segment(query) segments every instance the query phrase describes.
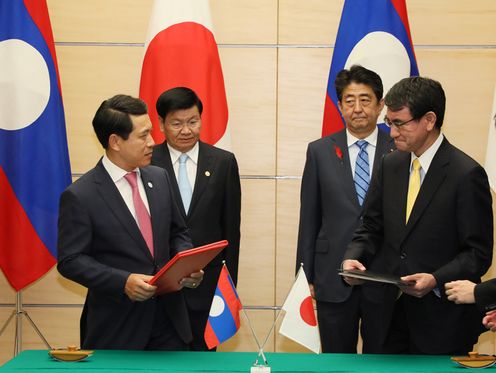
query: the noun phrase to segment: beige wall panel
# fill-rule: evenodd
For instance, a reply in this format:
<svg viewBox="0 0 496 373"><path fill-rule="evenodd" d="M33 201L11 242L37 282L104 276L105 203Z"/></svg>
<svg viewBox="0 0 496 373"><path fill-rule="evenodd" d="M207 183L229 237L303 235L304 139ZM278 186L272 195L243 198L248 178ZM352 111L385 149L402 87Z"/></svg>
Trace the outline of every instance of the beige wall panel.
<svg viewBox="0 0 496 373"><path fill-rule="evenodd" d="M0 304L3 303L15 303L16 299L16 293L12 287L10 285L3 273L3 272L0 271ZM1 319L0 321L0 326L1 324Z"/></svg>
<svg viewBox="0 0 496 373"><path fill-rule="evenodd" d="M152 0L87 0L83 1L75 0L47 0L55 42L101 42L124 43L144 43L152 4Z"/></svg>
<svg viewBox="0 0 496 373"><path fill-rule="evenodd" d="M447 45L473 45L496 44L496 25L494 21L496 14L496 2L492 0L481 0L470 2L463 0L441 0L437 1L425 0L407 0L407 5L410 27L414 44ZM341 15L343 5L343 1L313 0L306 1L294 0L280 0L279 39L280 44L315 44L334 45Z"/></svg>
<svg viewBox="0 0 496 373"><path fill-rule="evenodd" d="M453 49L446 50L428 49L417 50L417 56L421 73L441 82L446 93L447 99L446 115L443 131L452 143L460 148L480 163L484 163L487 144L487 136L491 115L494 92L496 81L496 49L467 49L463 50Z"/></svg>
<svg viewBox="0 0 496 373"><path fill-rule="evenodd" d="M292 179L288 180L277 180L277 246L276 255L277 259L276 264L276 305L281 306L283 303L295 279L296 255L299 222L300 196L301 180L296 180Z"/></svg>
<svg viewBox="0 0 496 373"><path fill-rule="evenodd" d="M102 42L125 43L144 43L153 1L149 0L134 1L130 0L89 0L85 1L67 0L48 0L49 9L55 40L59 42ZM211 0L211 7L212 18L216 39L219 44L273 44L277 42L277 0L240 1L218 0Z"/></svg>
<svg viewBox="0 0 496 373"><path fill-rule="evenodd" d="M220 48L220 54L222 63L229 109L229 124L231 129L232 149L236 155L241 175L273 175L275 171L276 133L276 50L265 48Z"/></svg>
<svg viewBox="0 0 496 373"><path fill-rule="evenodd" d="M23 303L34 304L83 304L86 296L86 289L80 285L61 276L55 267L51 271L35 283L27 288L23 293L22 298Z"/></svg>
<svg viewBox="0 0 496 373"><path fill-rule="evenodd" d="M429 45L475 45L496 44L496 2L493 0L479 0L475 1L457 0L407 0L407 4L410 27L414 44Z"/></svg>
<svg viewBox="0 0 496 373"><path fill-rule="evenodd" d="M48 342L54 348L66 347L69 345L74 345L79 346L80 342L79 337L79 320L81 312L81 308L34 308L26 307L25 310ZM0 365L13 357L15 334L15 317L0 338ZM40 349L47 350L46 346L36 333L27 319L23 316L22 321L22 346L23 350L34 349ZM0 320L6 320L8 316L12 313L11 309L2 309L0 311Z"/></svg>
<svg viewBox="0 0 496 373"><path fill-rule="evenodd" d="M279 44L315 44L334 45L341 15L343 4L343 0L308 0L304 1L298 0L279 0Z"/></svg>
<svg viewBox="0 0 496 373"><path fill-rule="evenodd" d="M0 366L9 360L13 358L14 354L15 327L15 317L9 323L3 333L0 337ZM13 308L0 308L0 328L4 326L5 323L15 309Z"/></svg>
<svg viewBox="0 0 496 373"><path fill-rule="evenodd" d="M277 0L210 0L212 17L217 44L275 44L277 41Z"/></svg>
<svg viewBox="0 0 496 373"><path fill-rule="evenodd" d="M240 329L234 337L220 345L218 351L233 351L254 352L253 361L255 361L257 357L257 353L258 349L247 320L245 314L240 314L240 319L241 325ZM251 310L246 310L252 326L255 332L260 344L264 341L266 336L270 329L274 320L274 311L270 310ZM265 352L274 352L274 335L272 331L264 349ZM247 372L250 367L246 367Z"/></svg>
<svg viewBox="0 0 496 373"><path fill-rule="evenodd" d="M65 111L72 171L74 173L84 173L95 165L102 153L102 149L94 134L91 122L96 111L102 101L118 93L123 93L137 96L138 92L140 68L143 50L139 47L71 46L59 46L57 49Z"/></svg>
<svg viewBox="0 0 496 373"><path fill-rule="evenodd" d="M306 154L307 143L321 137L322 123L325 98L331 55L331 48L325 48L309 49L305 48L282 48L279 52L278 108L278 144L277 175L302 175Z"/></svg>
<svg viewBox="0 0 496 373"><path fill-rule="evenodd" d="M50 345L54 348L62 348L71 345L80 346L79 327L79 323L82 307L72 308L56 308L52 307L46 308L36 308L26 307L26 311ZM46 346L28 322L24 322L23 327L23 349L46 349Z"/></svg>
<svg viewBox="0 0 496 373"><path fill-rule="evenodd" d="M275 274L275 180L257 180L243 179L242 184L242 205L241 238L238 282L237 287L242 303L250 306L257 305L272 306L274 302Z"/></svg>
<svg viewBox="0 0 496 373"><path fill-rule="evenodd" d="M495 346L495 334L492 332L488 331L480 335L480 336L477 344L475 345L474 350L482 354L485 354L494 355L496 351Z"/></svg>

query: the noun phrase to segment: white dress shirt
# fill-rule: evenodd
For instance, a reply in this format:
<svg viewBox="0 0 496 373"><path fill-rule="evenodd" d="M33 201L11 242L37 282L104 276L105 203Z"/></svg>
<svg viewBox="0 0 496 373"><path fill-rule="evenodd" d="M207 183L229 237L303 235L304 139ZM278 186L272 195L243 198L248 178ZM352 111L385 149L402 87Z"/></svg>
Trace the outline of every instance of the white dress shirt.
<svg viewBox="0 0 496 373"><path fill-rule="evenodd" d="M130 183L123 177L129 172L114 164L106 155L104 155L102 161L104 167L110 176L112 180L115 184L126 204L128 208L139 226L134 206L132 195L132 189ZM143 183L140 176L140 172L139 167L132 171L137 172L137 177L138 189L141 197L145 206L150 214L150 211L148 202Z"/></svg>

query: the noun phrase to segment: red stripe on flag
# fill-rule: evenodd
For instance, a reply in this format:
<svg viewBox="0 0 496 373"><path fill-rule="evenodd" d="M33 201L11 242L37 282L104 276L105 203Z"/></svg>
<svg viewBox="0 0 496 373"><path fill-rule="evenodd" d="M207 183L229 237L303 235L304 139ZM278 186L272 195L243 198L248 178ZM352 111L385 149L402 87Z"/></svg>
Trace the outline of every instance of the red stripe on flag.
<svg viewBox="0 0 496 373"><path fill-rule="evenodd" d="M47 6L46 1L40 0L24 0L24 4L30 15L35 23L42 34L49 49L57 74L57 79L59 91L62 92L61 87L58 66L54 44L54 40L51 25Z"/></svg>
<svg viewBox="0 0 496 373"><path fill-rule="evenodd" d="M207 322L204 334L204 339L206 344L209 349L211 349L219 345L220 343L214 331L213 330L209 321L207 321Z"/></svg>
<svg viewBox="0 0 496 373"><path fill-rule="evenodd" d="M229 277L229 272L224 264L218 282L217 286L224 297L225 303L229 309L234 319L237 328L239 328L240 324L239 312L242 308L242 306L238 296L232 282Z"/></svg>
<svg viewBox="0 0 496 373"><path fill-rule="evenodd" d="M227 100L225 93L223 76L216 43L213 34L202 25L191 22L185 22L170 26L156 35L147 47L143 62L140 86L140 96L148 105L150 118L153 124L152 136L157 143L163 142L164 134L160 131L155 104L160 94L168 89L181 86L193 89L201 99L203 104L201 140L210 144L215 144L225 134L228 118Z"/></svg>
<svg viewBox="0 0 496 373"><path fill-rule="evenodd" d="M334 104L330 98L328 94L326 94L324 114L322 132L322 137L326 136L339 131L344 128L344 124L338 109Z"/></svg>
<svg viewBox="0 0 496 373"><path fill-rule="evenodd" d="M56 261L37 234L32 225L22 206L17 199L13 190L2 168L0 167L0 206L0 267L5 274L12 287L17 291L32 283L52 268Z"/></svg>
<svg viewBox="0 0 496 373"><path fill-rule="evenodd" d="M393 5L400 17L404 26L410 42L410 45L413 46L413 43L410 30L408 18L407 9L405 0L391 0L391 1ZM414 55L416 61L415 51L412 47L412 52Z"/></svg>

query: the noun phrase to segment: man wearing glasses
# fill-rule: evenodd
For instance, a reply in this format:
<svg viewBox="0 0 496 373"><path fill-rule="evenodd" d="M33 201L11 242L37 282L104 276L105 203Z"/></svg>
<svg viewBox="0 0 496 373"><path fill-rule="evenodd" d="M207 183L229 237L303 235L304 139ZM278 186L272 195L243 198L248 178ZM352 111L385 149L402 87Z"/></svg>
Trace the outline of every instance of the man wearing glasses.
<svg viewBox="0 0 496 373"><path fill-rule="evenodd" d="M449 301L444 292L445 283L463 278L478 283L491 264L493 243L493 228L492 203L487 176L483 168L475 161L451 144L441 132L445 109L445 96L442 86L436 81L421 77L404 78L392 87L385 97L387 112L385 121L391 128L391 136L399 150L384 157L379 171L371 183L363 224L356 232L345 254L343 269L369 270L401 276L404 284L398 286L381 283L369 284L364 292L377 302L377 332L383 342L383 353L414 354L465 354L472 349L483 329L480 321L482 316L474 305L460 305ZM346 282L357 286L362 281L347 277Z"/></svg>
<svg viewBox="0 0 496 373"><path fill-rule="evenodd" d="M195 289L188 289L184 291L193 333L193 341L190 345L191 350L198 351L208 350L204 340L204 332L222 263L225 260L232 279L236 285L238 268L240 232L241 189L237 162L233 153L220 149L200 141L203 105L200 99L193 90L185 87L176 87L163 92L159 97L156 104L161 129L167 140L153 149L152 164L166 169L171 177L173 190L179 203L179 207L189 229L189 234L195 247L226 239L230 245L205 268L204 279Z"/></svg>

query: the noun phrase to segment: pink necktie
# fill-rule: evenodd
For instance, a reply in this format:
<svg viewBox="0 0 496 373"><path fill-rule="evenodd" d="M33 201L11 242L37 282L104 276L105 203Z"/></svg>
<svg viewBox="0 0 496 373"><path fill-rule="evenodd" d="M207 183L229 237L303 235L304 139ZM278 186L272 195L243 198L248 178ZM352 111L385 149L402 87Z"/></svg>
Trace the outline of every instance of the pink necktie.
<svg viewBox="0 0 496 373"><path fill-rule="evenodd" d="M152 255L154 255L153 238L151 223L151 219L147 209L139 193L137 181L137 176L136 172L131 172L125 175L125 177L132 189L132 195L134 207L138 222L139 227L142 234Z"/></svg>

